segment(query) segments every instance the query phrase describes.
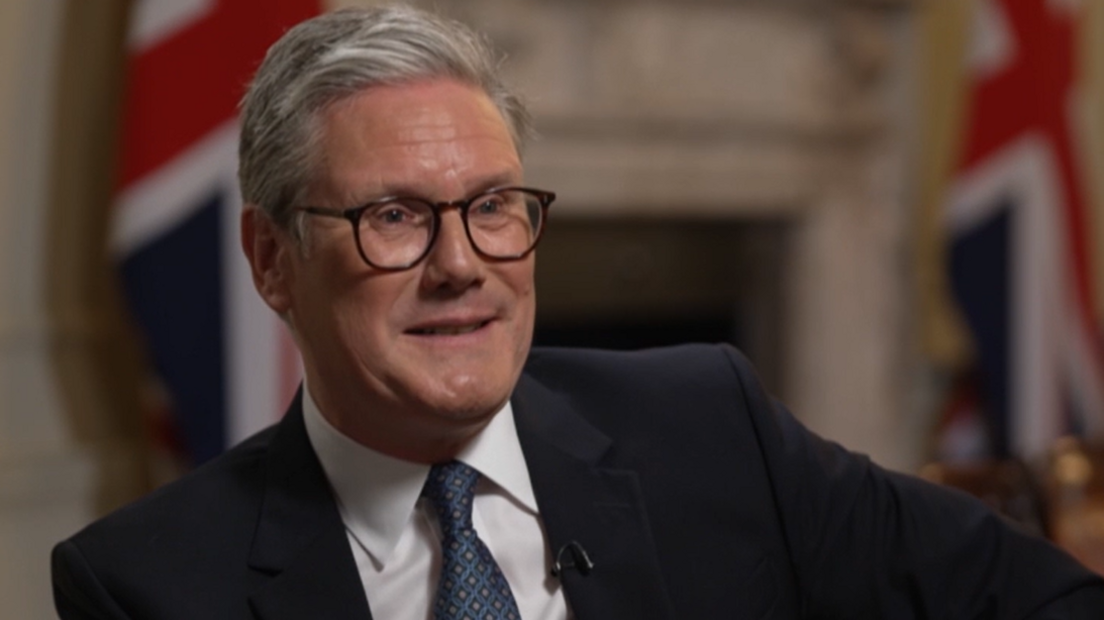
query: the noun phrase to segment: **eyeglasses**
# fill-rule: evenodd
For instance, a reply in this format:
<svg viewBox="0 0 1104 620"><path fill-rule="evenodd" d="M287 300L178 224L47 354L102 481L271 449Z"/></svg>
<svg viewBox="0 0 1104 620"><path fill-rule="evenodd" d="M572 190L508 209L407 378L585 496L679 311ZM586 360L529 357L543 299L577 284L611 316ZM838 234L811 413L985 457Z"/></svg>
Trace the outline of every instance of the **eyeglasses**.
<svg viewBox="0 0 1104 620"><path fill-rule="evenodd" d="M488 190L470 199L435 203L418 198L395 196L378 199L361 206L345 209L332 209L317 207L297 207L292 210L319 216L345 219L351 223L358 251L365 263L378 269L397 271L411 268L423 259L433 246L441 226L441 211L447 208L458 208L468 238L476 252L486 258L496 260L519 260L534 249L543 231L548 208L555 198L554 192L518 187L502 187Z"/></svg>

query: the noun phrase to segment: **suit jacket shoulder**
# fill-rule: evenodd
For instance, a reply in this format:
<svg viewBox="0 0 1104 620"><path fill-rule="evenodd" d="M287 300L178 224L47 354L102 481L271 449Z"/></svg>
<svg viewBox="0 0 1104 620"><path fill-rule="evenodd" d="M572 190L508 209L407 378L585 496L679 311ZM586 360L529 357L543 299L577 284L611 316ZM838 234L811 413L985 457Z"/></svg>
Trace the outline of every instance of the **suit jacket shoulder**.
<svg viewBox="0 0 1104 620"><path fill-rule="evenodd" d="M599 466L632 472L639 484L641 501L651 527L659 565L677 617L707 617L735 593L758 605L763 617L1026 618L1065 606L1081 610L1054 617L1098 617L1104 606L1102 582L1047 542L1022 534L971 497L878 467L864 456L853 453L808 431L780 404L765 394L748 361L731 347L694 345L632 353L537 349L526 371L529 377L570 404L564 408L592 423L610 442ZM778 592L772 601L763 592Z"/></svg>
<svg viewBox="0 0 1104 620"><path fill-rule="evenodd" d="M266 446L272 434L270 430L181 480L171 483L88 527L54 549L55 597L62 616L93 617L95 609L110 609L110 617L157 617L156 609L177 597L189 596L210 586L210 572L220 572L217 588L232 588L246 576L244 570L230 570L229 559L246 557L261 491ZM168 587L176 582L178 589Z"/></svg>
<svg viewBox="0 0 1104 620"><path fill-rule="evenodd" d="M192 473L97 522L57 546L52 556L56 607L63 618L114 618L185 619L260 618L273 619L312 617L369 619L368 608L335 502L305 433L298 398L282 421Z"/></svg>

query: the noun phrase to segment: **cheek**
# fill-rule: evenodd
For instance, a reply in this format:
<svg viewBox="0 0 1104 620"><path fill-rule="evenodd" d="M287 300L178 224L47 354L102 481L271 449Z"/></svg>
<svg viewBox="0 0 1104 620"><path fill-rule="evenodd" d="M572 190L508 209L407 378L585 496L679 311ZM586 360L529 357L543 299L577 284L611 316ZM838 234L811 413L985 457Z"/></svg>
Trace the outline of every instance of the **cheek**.
<svg viewBox="0 0 1104 620"><path fill-rule="evenodd" d="M386 347L399 328L397 318L402 315L404 292L411 286L410 277L403 272L392 274L379 274L369 277L361 277L347 283L339 290L332 290L321 299L329 299L329 308L338 324L341 337L348 339L348 346L355 349L358 345L372 350L364 350L364 356L379 357L388 353Z"/></svg>
<svg viewBox="0 0 1104 620"><path fill-rule="evenodd" d="M329 309L333 314L342 335L356 342L370 341L377 338L385 330L388 318L386 308L379 305L380 295L367 286L351 291L346 291L344 295L331 295L328 299Z"/></svg>
<svg viewBox="0 0 1104 620"><path fill-rule="evenodd" d="M534 324L536 303L535 294L535 286L533 278L533 262L531 258L527 261L511 266L516 268L504 275L506 283L510 288L515 298L515 330L517 341L517 352L522 356L527 355L530 346Z"/></svg>
<svg viewBox="0 0 1104 620"><path fill-rule="evenodd" d="M362 291L353 274L341 264L316 250L308 259L310 269L302 271L297 279L294 304L294 312L301 327L313 332L319 337L318 343L328 347L341 347L346 339L361 337L365 334L365 317L372 315L371 309L366 307L361 297Z"/></svg>
<svg viewBox="0 0 1104 620"><path fill-rule="evenodd" d="M501 264L501 278L519 299L532 297L534 292L535 254L530 254L527 258L521 261L505 263Z"/></svg>
<svg viewBox="0 0 1104 620"><path fill-rule="evenodd" d="M519 299L519 303L526 308L530 315L529 319L532 323L533 315L535 308L535 295L534 268L532 258L525 263L525 268L516 275L514 289Z"/></svg>

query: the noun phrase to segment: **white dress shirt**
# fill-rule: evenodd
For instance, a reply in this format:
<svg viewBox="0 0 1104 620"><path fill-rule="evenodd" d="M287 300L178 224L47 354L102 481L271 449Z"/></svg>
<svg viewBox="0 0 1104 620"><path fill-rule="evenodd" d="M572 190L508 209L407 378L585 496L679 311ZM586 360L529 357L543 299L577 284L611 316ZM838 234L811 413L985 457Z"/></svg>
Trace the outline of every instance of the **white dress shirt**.
<svg viewBox="0 0 1104 620"><path fill-rule="evenodd" d="M431 505L420 496L430 466L396 459L368 448L343 435L324 418L305 387L303 409L307 434L334 492L374 619L379 620L430 620L441 566L440 531ZM548 574L553 562L516 431L509 402L456 458L481 472L473 505L473 526L495 558L510 585L523 620L566 620L571 617L559 581Z"/></svg>

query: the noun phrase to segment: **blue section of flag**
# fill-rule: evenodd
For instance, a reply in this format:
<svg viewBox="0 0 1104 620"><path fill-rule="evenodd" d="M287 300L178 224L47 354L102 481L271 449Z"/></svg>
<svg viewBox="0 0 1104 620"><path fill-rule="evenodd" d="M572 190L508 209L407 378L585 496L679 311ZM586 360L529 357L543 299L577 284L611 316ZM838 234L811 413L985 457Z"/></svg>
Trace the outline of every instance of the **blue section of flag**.
<svg viewBox="0 0 1104 620"><path fill-rule="evenodd" d="M221 453L225 443L225 398L222 285L221 212L224 202L222 195L215 194L185 221L142 249L129 255L121 266L122 280L132 313L140 325L159 374L172 394L174 420L188 458L195 466Z"/></svg>
<svg viewBox="0 0 1104 620"><path fill-rule="evenodd" d="M1012 354L1010 343L1012 335L1010 310L1011 305L1011 241L1014 222L1012 201L1005 200L990 218L968 230L957 233L951 243L950 256L951 286L973 335L982 374L982 398L991 435L991 445L997 457L1007 457L1010 453L1010 432L1011 404L1009 396Z"/></svg>

